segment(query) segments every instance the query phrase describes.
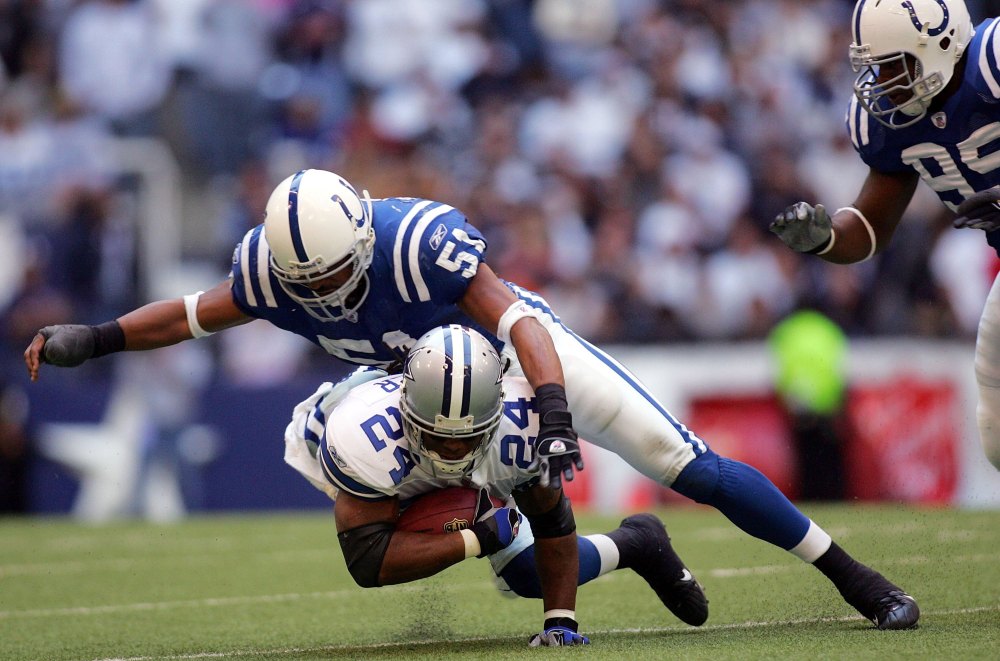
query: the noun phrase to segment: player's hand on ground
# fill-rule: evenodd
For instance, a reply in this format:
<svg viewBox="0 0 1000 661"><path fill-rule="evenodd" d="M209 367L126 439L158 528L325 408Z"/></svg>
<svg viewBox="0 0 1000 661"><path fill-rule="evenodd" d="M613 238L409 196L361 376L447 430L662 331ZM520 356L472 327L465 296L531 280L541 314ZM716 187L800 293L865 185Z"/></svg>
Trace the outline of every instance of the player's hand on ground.
<svg viewBox="0 0 1000 661"><path fill-rule="evenodd" d="M583 470L584 465L577 436L572 427L572 417L569 411L547 411L543 416L534 448L534 458L528 470L538 470L541 485L555 489L561 488L563 478L571 482L574 476L574 466L577 471Z"/></svg>
<svg viewBox="0 0 1000 661"><path fill-rule="evenodd" d="M1000 187L994 187L974 194L959 205L956 217L953 222L953 226L957 228L966 228L979 229L987 232L991 232L1000 229Z"/></svg>
<svg viewBox="0 0 1000 661"><path fill-rule="evenodd" d="M24 353L25 362L32 380L37 380L40 363L47 363L62 367L75 367L92 357L95 349L95 337L91 326L78 324L51 325L40 329Z"/></svg>
<svg viewBox="0 0 1000 661"><path fill-rule="evenodd" d="M481 551L479 557L483 557L494 554L507 547L513 542L518 533L522 515L515 509L510 507L491 507L478 516L471 529L479 542ZM477 514L482 507L484 489L480 498L480 505L477 509ZM489 502L488 495L485 502Z"/></svg>
<svg viewBox="0 0 1000 661"><path fill-rule="evenodd" d="M558 624L547 620L544 631L534 635L529 639L529 647L550 646L565 646L586 645L590 644L589 638L577 632L578 626L575 620L568 618L558 618Z"/></svg>
<svg viewBox="0 0 1000 661"><path fill-rule="evenodd" d="M776 217L769 227L770 231L776 235L790 248L795 251L807 253L816 250L825 246L831 237L832 229L832 223L823 205L818 204L814 207L804 202L799 202L788 207Z"/></svg>

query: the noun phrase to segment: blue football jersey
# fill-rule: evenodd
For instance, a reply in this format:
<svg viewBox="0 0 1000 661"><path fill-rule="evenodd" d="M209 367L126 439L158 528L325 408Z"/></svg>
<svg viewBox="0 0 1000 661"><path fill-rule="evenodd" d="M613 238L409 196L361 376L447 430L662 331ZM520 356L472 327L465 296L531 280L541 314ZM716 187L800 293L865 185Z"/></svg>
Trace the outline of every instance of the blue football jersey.
<svg viewBox="0 0 1000 661"><path fill-rule="evenodd" d="M423 333L437 326L456 323L475 328L493 341L499 351L503 347L494 335L471 320L457 307L486 252L487 244L480 232L470 224L461 212L445 204L419 198L387 198L373 201L372 220L375 234L374 255L368 271L370 291L358 311L358 321L322 321L311 316L282 289L280 282L269 270L270 253L261 225L249 230L234 252L231 276L234 301L244 313L305 337L331 354L351 364L385 366L404 357L407 351Z"/></svg>
<svg viewBox="0 0 1000 661"><path fill-rule="evenodd" d="M914 171L929 185L952 211L972 194L1000 184L1000 50L1000 36L996 31L999 19L988 19L980 24L966 52L966 64L960 88L938 112L931 113L911 126L892 130L871 118L853 97L847 112L846 123L854 146L866 164L876 171L888 173Z"/></svg>

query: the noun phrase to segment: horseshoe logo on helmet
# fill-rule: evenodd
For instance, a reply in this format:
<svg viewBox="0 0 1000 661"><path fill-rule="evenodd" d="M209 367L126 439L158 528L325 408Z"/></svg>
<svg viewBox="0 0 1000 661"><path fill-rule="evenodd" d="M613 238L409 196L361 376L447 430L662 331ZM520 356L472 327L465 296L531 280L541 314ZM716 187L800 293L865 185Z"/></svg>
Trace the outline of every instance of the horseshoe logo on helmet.
<svg viewBox="0 0 1000 661"><path fill-rule="evenodd" d="M936 36L944 32L948 25L949 19L949 10L945 0L935 0L937 4L941 7L943 14L942 22L936 27L928 29L926 34L931 37ZM911 21L918 31L923 32L924 24L917 15L916 11L911 0L906 0L900 4L908 11Z"/></svg>

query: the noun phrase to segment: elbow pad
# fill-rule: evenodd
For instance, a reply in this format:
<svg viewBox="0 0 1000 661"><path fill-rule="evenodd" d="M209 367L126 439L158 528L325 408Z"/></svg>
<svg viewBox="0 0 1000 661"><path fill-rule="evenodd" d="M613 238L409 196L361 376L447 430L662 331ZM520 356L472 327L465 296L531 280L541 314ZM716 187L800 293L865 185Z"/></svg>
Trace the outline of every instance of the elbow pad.
<svg viewBox="0 0 1000 661"><path fill-rule="evenodd" d="M545 513L534 515L528 515L534 537L539 539L562 537L575 532L576 528L575 520L570 501L562 491L559 500L554 507Z"/></svg>
<svg viewBox="0 0 1000 661"><path fill-rule="evenodd" d="M338 537L348 569L357 584L362 587L380 587L379 574L391 538L396 527L391 523L376 522L339 533Z"/></svg>

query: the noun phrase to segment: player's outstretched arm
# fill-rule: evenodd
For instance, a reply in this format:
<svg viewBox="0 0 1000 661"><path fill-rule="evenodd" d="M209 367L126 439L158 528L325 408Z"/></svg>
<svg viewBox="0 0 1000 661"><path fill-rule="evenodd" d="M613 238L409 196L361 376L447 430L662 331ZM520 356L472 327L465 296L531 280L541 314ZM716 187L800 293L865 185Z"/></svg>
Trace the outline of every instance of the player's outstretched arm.
<svg viewBox="0 0 1000 661"><path fill-rule="evenodd" d="M831 211L820 205L813 206L803 201L790 206L780 213L770 225L770 230L794 251L817 255L829 262L843 264L865 261L888 244L916 188L919 178L916 173L885 173L871 169L854 205Z"/></svg>
<svg viewBox="0 0 1000 661"><path fill-rule="evenodd" d="M516 511L507 507L495 508L486 497L487 506L483 508L471 530L441 534L395 530L400 508L398 498L369 501L341 491L336 500L335 517L340 543L351 575L361 587L372 587L409 582L430 576L469 557L482 557L500 551L511 543L516 536L520 518Z"/></svg>
<svg viewBox="0 0 1000 661"><path fill-rule="evenodd" d="M515 495L518 507L530 521L535 538L535 561L540 582L545 613L542 632L531 637L530 646L546 646L588 644L590 639L579 634L575 608L579 568L579 561L575 521L569 501L561 490L536 485Z"/></svg>
<svg viewBox="0 0 1000 661"><path fill-rule="evenodd" d="M233 302L228 280L195 297L181 298L150 303L115 320L95 326L68 323L41 328L24 352L24 358L31 380L37 380L41 364L46 363L64 367L75 367L89 359L125 350L148 350L166 346L243 323L251 320Z"/></svg>
<svg viewBox="0 0 1000 661"><path fill-rule="evenodd" d="M574 469L578 471L584 467L567 402L562 364L550 334L527 305L520 301L485 263L480 263L477 271L459 304L463 311L484 327L493 331L502 341L513 343L522 371L535 392L541 426L536 444L536 460L543 462L546 470L541 475L543 485L558 489L562 479L573 480Z"/></svg>

